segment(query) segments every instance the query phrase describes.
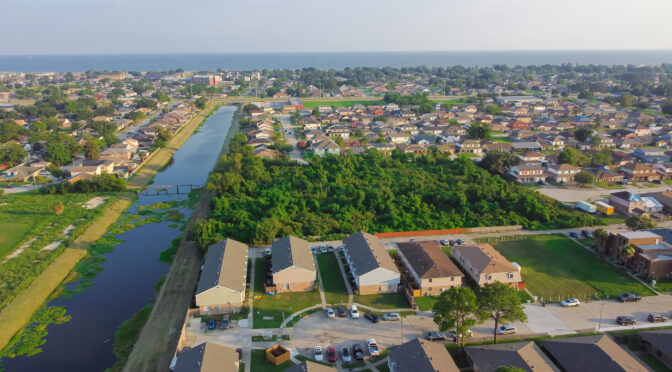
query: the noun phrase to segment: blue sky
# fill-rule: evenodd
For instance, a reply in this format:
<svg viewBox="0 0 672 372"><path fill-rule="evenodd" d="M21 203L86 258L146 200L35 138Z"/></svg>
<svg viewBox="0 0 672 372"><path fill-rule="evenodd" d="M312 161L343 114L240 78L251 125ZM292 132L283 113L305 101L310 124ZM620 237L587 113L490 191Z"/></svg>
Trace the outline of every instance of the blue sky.
<svg viewBox="0 0 672 372"><path fill-rule="evenodd" d="M0 45L0 54L60 54L241 52L403 51L621 49L672 49L672 23L668 20L672 11L672 1L667 0L338 0L66 0L3 0Z"/></svg>

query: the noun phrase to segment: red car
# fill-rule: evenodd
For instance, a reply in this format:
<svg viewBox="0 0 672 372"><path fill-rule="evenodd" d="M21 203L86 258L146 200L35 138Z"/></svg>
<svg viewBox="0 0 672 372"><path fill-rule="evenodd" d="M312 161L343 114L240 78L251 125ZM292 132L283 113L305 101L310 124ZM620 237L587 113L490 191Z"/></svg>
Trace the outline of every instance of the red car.
<svg viewBox="0 0 672 372"><path fill-rule="evenodd" d="M326 352L328 361L332 363L336 363L337 359L337 356L335 348L332 346L328 346Z"/></svg>

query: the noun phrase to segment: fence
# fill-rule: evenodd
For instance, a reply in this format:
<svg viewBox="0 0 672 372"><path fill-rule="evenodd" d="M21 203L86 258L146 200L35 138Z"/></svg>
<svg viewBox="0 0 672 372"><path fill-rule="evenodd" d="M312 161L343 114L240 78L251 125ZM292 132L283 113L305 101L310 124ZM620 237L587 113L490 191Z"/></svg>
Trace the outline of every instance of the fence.
<svg viewBox="0 0 672 372"><path fill-rule="evenodd" d="M521 225L515 225L511 226L502 226L480 227L448 229L434 230L416 231L394 232L390 232L376 233L375 235L380 238L407 237L416 236L444 235L478 233L485 233L505 231L514 231L523 229Z"/></svg>
<svg viewBox="0 0 672 372"><path fill-rule="evenodd" d="M474 239L476 243L487 243L489 244L502 242L509 241L517 241L524 240L529 238L529 236L525 235L510 235L506 236L488 237Z"/></svg>

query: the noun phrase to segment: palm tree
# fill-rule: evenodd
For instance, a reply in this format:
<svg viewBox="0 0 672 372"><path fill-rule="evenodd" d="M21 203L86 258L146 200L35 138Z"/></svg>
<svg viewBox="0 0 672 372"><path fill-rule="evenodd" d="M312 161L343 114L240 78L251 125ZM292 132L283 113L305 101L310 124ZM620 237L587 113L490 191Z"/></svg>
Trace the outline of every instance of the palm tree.
<svg viewBox="0 0 672 372"><path fill-rule="evenodd" d="M603 247L607 244L608 236L609 236L608 232L604 229L600 228L594 231L594 244L595 246L600 248L599 251L604 251Z"/></svg>
<svg viewBox="0 0 672 372"><path fill-rule="evenodd" d="M635 249L633 246L628 244L623 247L621 251L621 257L625 259L625 263L627 263L635 254Z"/></svg>

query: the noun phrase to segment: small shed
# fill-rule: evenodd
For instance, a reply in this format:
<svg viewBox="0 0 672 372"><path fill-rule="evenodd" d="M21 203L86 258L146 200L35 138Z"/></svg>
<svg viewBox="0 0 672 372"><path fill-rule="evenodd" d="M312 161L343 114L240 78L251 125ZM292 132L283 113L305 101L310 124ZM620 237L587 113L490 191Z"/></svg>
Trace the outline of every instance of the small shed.
<svg viewBox="0 0 672 372"><path fill-rule="evenodd" d="M266 350L266 357L269 362L277 366L282 364L290 359L290 355L289 351L280 345L276 345Z"/></svg>

